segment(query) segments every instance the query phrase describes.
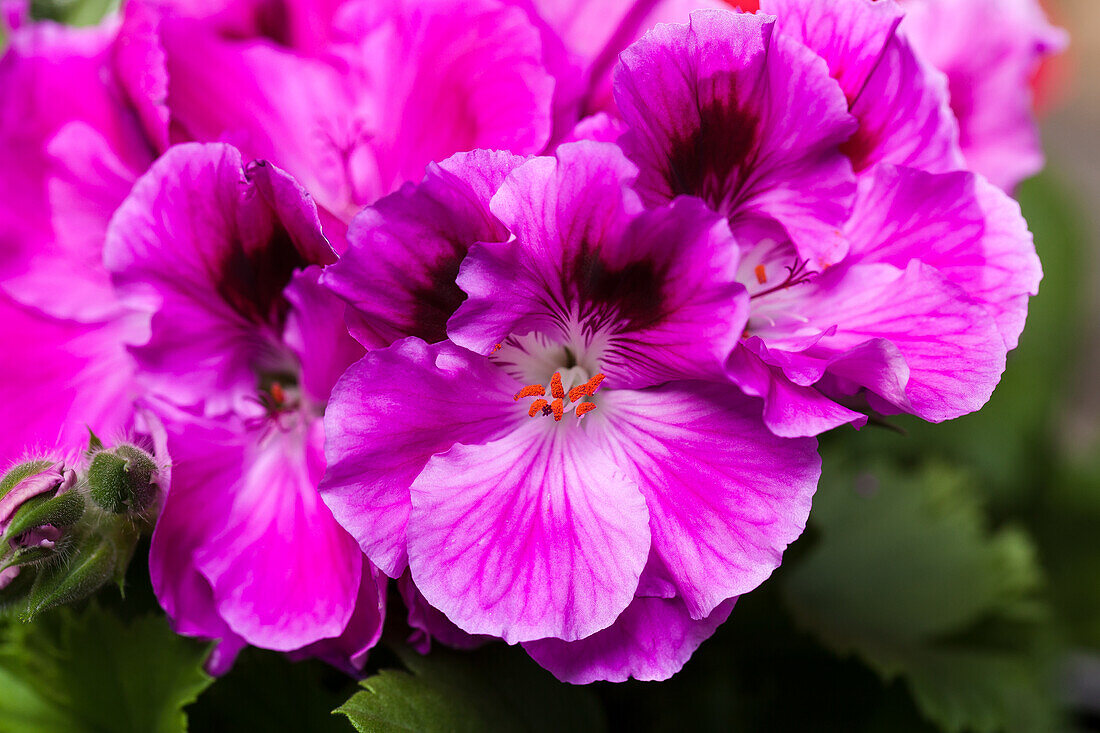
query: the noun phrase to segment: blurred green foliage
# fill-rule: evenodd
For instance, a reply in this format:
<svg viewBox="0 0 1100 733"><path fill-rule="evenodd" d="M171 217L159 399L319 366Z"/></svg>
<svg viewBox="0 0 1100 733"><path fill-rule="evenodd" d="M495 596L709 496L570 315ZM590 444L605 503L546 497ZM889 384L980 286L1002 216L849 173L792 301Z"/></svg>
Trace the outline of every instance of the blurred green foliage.
<svg viewBox="0 0 1100 733"><path fill-rule="evenodd" d="M1013 526L989 532L969 476L955 469L934 465L902 474L883 461L856 470L829 459L811 520L822 530L819 543L785 575L784 591L796 620L838 653L855 653L886 678L903 677L924 714L948 731L1053 731L1057 717L1049 655L1048 615L1039 599L1040 575L1032 543L1024 532Z"/></svg>
<svg viewBox="0 0 1100 733"><path fill-rule="evenodd" d="M118 8L121 0L31 0L31 14L32 18L50 20L76 26L88 26L96 24L109 12Z"/></svg>
<svg viewBox="0 0 1100 733"><path fill-rule="evenodd" d="M0 733L175 733L187 730L187 720L183 711L212 681L201 669L208 647L173 635L163 614L149 614L127 622L93 604L78 612L64 607L43 615L33 624L8 623L0 650Z"/></svg>

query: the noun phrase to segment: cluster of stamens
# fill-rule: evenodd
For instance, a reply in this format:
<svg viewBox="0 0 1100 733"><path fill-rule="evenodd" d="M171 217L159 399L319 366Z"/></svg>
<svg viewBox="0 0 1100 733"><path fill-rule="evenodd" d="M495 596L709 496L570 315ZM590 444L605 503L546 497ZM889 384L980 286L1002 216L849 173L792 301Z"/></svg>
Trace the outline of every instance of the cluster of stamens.
<svg viewBox="0 0 1100 733"><path fill-rule="evenodd" d="M575 411L578 418L595 409L595 403L582 400L595 394L606 375L598 374L585 383L571 388L567 395L564 389L560 372L554 372L550 382L551 401L545 400L546 390L542 384L525 385L514 397L516 401L531 397L539 398L533 401L528 412L529 416L534 417L540 414L547 416L552 414L556 422L562 420L565 410L567 396L569 404L576 404Z"/></svg>

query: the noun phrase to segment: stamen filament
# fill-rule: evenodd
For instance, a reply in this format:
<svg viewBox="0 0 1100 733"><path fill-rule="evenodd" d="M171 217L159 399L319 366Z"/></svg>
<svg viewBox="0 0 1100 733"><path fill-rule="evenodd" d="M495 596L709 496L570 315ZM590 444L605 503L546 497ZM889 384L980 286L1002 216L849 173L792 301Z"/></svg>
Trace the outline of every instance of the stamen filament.
<svg viewBox="0 0 1100 733"><path fill-rule="evenodd" d="M788 272L787 278L782 282L777 285L762 291L752 294L749 299L754 299L760 297L791 287L808 282L812 277L818 273L814 271L806 271L810 261L796 258L793 265L785 266ZM758 265L756 269L757 278L762 285L766 281L760 280L760 276L762 265Z"/></svg>

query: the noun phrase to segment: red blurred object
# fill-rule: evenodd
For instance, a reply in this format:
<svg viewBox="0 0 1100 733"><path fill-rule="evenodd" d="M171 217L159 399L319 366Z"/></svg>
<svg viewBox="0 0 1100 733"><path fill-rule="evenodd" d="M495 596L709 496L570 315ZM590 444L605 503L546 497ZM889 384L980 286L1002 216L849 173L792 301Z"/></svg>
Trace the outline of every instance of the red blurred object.
<svg viewBox="0 0 1100 733"><path fill-rule="evenodd" d="M1057 107L1064 98L1075 73L1075 65L1071 47L1070 51L1048 57L1040 64L1032 78L1031 85L1034 96L1034 107L1038 114L1046 113ZM1053 23L1065 28L1060 11L1060 2L1056 0L1039 0L1044 10Z"/></svg>

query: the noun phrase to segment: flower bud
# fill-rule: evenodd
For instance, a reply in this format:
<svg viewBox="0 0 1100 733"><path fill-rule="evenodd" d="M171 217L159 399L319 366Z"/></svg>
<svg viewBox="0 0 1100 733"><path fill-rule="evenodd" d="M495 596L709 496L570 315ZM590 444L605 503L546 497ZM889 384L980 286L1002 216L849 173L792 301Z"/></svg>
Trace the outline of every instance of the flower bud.
<svg viewBox="0 0 1100 733"><path fill-rule="evenodd" d="M0 481L0 590L6 588L18 577L21 567L37 564L50 559L58 552L64 528L78 521L84 512L84 499L76 492L71 491L77 480L75 472L60 461L47 459L21 463L10 469Z"/></svg>
<svg viewBox="0 0 1100 733"><path fill-rule="evenodd" d="M45 566L38 574L27 596L21 618L27 623L44 611L62 605L78 601L91 595L118 574L120 562L119 550L110 537L92 533L76 540L70 556L64 563Z"/></svg>
<svg viewBox="0 0 1100 733"><path fill-rule="evenodd" d="M158 492L158 467L153 457L143 450L132 445L123 444L109 451L99 451L93 457L87 475L90 495L95 502L106 511L116 514L130 513L137 514L142 512L152 504Z"/></svg>

